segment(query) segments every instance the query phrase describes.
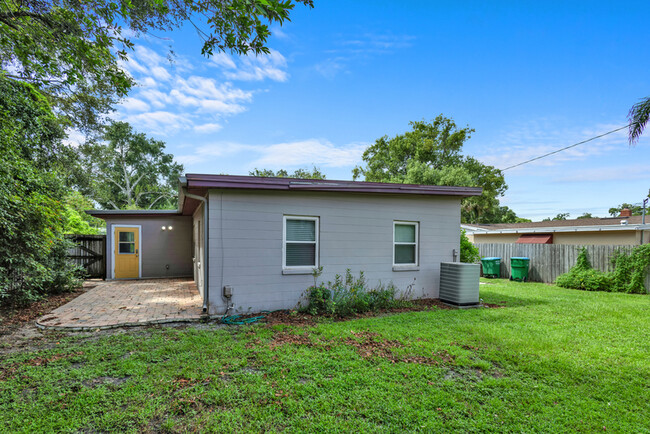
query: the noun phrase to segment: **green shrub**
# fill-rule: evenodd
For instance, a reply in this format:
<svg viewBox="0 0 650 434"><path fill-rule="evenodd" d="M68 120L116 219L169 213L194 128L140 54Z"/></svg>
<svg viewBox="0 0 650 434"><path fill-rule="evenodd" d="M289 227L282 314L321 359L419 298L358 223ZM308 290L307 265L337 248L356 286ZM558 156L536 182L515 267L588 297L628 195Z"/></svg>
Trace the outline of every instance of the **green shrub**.
<svg viewBox="0 0 650 434"><path fill-rule="evenodd" d="M650 243L634 247L629 255L619 251L616 252L612 258L612 263L614 270L611 274L613 290L619 292L646 294L647 290L644 285L644 281L649 271L650 263Z"/></svg>
<svg viewBox="0 0 650 434"><path fill-rule="evenodd" d="M556 284L561 287L591 291L607 291L646 294L647 290L644 283L650 264L650 244L634 247L629 255L618 250L611 259L615 271L607 273L593 269L588 258L586 248L582 248L575 265L569 272L558 276Z"/></svg>
<svg viewBox="0 0 650 434"><path fill-rule="evenodd" d="M561 287L590 291L612 291L612 280L610 274L593 269L589 260L586 248L583 247L580 252L576 261L576 265L567 273L560 275L556 280L556 284Z"/></svg>
<svg viewBox="0 0 650 434"><path fill-rule="evenodd" d="M460 262L469 263L475 263L480 262L480 257L478 248L473 244L469 240L466 235L466 231L461 229L460 240Z"/></svg>
<svg viewBox="0 0 650 434"><path fill-rule="evenodd" d="M0 305L20 305L29 303L50 293L68 290L76 284L78 268L66 260L66 249L68 245L64 239L64 199L69 190L65 182L70 175L69 168L75 164L75 151L63 144L64 126L50 108L47 99L32 86L4 79L0 73L0 163Z"/></svg>
<svg viewBox="0 0 650 434"><path fill-rule="evenodd" d="M387 285L380 284L374 288L368 288L364 274L361 270L358 278L354 277L348 268L345 277L337 274L333 282L316 284L307 290L308 305L305 310L314 315L319 314L332 315L340 317L352 316L356 314L388 308L406 306L411 303L405 298L397 298L397 290L393 284Z"/></svg>
<svg viewBox="0 0 650 434"><path fill-rule="evenodd" d="M604 273L598 270L592 269L580 270L575 268L570 271L557 277L556 284L561 287L590 291L611 291L612 287L612 280L608 273Z"/></svg>

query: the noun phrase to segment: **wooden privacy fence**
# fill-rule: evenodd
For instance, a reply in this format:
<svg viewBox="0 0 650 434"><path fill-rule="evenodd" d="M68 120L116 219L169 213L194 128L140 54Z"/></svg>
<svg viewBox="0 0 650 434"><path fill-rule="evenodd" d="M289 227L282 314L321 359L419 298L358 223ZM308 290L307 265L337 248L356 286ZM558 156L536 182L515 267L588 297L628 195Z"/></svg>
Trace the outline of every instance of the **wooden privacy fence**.
<svg viewBox="0 0 650 434"><path fill-rule="evenodd" d="M68 258L78 265L83 266L86 270L89 277L101 278L106 279L106 260L105 253L106 235L76 235L66 235L66 239L71 241L76 245L68 250Z"/></svg>
<svg viewBox="0 0 650 434"><path fill-rule="evenodd" d="M626 253L630 252L634 246L626 245L589 245L585 246L575 245L535 244L508 244L490 243L486 244L477 244L481 258L486 257L501 257L501 277L510 278L510 257L530 257L529 279L533 281L551 283L561 274L568 272L576 263L577 257L582 247L586 247L589 259L593 268L603 271L612 271L610 260L615 251L619 250ZM650 275L646 279L646 290L650 287L649 283Z"/></svg>

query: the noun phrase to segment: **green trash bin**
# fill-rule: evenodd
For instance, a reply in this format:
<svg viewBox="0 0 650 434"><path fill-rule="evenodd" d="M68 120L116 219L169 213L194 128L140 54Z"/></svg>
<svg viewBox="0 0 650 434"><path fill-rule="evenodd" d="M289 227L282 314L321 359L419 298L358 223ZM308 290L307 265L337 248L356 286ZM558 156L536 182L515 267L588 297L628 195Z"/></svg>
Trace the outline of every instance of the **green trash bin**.
<svg viewBox="0 0 650 434"><path fill-rule="evenodd" d="M482 264L483 276L486 277L500 277L500 269L501 257L486 257L481 259Z"/></svg>
<svg viewBox="0 0 650 434"><path fill-rule="evenodd" d="M511 273L510 280L514 280L526 282L528 279L529 265L530 259L527 257L511 257Z"/></svg>

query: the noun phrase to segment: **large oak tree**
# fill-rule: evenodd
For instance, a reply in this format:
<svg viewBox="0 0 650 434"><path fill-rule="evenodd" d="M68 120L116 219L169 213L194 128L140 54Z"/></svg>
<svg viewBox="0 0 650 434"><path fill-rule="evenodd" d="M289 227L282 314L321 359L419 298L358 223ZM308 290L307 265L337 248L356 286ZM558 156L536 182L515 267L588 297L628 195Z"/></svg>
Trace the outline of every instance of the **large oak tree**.
<svg viewBox="0 0 650 434"><path fill-rule="evenodd" d="M146 136L144 133L137 133L127 122L112 122L106 129L101 142L84 144L81 148L83 162L87 175L83 190L86 195L107 209L171 209L176 207L178 179L183 170L183 166L175 162L172 154L165 153L165 143Z"/></svg>
<svg viewBox="0 0 650 434"><path fill-rule="evenodd" d="M492 166L486 165L473 158L462 154L462 147L471 136L474 130L468 127L459 128L452 119L439 115L430 122L422 121L410 122L411 130L393 137L384 136L376 140L374 144L367 148L362 157L366 166L356 167L353 172L354 180L363 177L367 181L406 183L430 185L465 186L483 187L482 196L464 199L462 203L462 221L468 223L495 223L516 221L517 217L512 210L499 204L499 199L508 188L501 170Z"/></svg>

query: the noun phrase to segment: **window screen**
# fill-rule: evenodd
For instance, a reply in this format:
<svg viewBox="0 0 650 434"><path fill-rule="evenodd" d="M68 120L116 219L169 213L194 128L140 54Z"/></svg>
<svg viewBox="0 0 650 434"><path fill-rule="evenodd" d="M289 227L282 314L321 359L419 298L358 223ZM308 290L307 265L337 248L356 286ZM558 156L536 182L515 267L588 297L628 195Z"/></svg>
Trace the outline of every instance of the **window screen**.
<svg viewBox="0 0 650 434"><path fill-rule="evenodd" d="M394 222L394 265L417 265L418 257L418 222Z"/></svg>
<svg viewBox="0 0 650 434"><path fill-rule="evenodd" d="M284 230L285 236L285 248L284 267L314 267L317 265L318 239L318 218L308 217L291 217L287 216L285 219L285 226Z"/></svg>

